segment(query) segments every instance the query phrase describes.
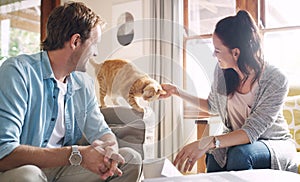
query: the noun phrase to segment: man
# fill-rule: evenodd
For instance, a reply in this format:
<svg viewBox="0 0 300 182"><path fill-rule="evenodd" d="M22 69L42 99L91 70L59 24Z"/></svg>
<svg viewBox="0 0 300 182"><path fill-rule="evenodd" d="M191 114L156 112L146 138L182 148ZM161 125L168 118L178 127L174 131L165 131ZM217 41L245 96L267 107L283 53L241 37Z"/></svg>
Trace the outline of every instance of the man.
<svg viewBox="0 0 300 182"><path fill-rule="evenodd" d="M100 40L102 19L83 4L78 2L70 2L54 9L48 20L47 27L47 37L42 43L43 51L33 55L22 55L6 60L0 68L0 78L5 79L0 86L0 181L80 181L138 181L141 171L141 156L135 151L128 148L119 149L114 135L109 128L100 112L94 90L93 80L85 73L87 61L93 56L97 56L97 44ZM76 144L83 136L92 145L78 146Z"/></svg>

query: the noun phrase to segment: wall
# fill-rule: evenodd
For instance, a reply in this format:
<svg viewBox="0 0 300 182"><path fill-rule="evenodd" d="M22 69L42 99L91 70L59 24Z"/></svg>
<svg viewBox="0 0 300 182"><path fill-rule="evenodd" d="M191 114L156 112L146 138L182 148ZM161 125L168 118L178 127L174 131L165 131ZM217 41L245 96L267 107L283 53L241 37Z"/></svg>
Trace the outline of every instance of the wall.
<svg viewBox="0 0 300 182"><path fill-rule="evenodd" d="M96 62L101 62L106 59L119 58L129 59L134 62L138 68L147 73L149 73L149 61L145 61L142 57L150 51L144 46L144 42L135 41L131 44L127 46L122 46L116 42L116 35L117 27L116 23L113 19L113 16L119 13L112 10L118 10L118 7L125 7L120 9L126 12L126 7L133 11L137 11L140 15L134 20L140 20L144 18L149 17L149 8L148 4L150 0L96 0L75 0L75 1L84 3L95 12L103 18L104 18L107 23L102 33L102 39L100 45L98 45L99 54L96 58ZM94 68L89 64L87 71L91 76L95 78ZM97 82L95 79L96 91L97 96L99 99L99 95L97 91L99 87ZM134 3L136 7L130 7L130 4L127 3ZM69 0L62 0L61 3L67 2ZM139 28L138 33L140 30L140 26Z"/></svg>

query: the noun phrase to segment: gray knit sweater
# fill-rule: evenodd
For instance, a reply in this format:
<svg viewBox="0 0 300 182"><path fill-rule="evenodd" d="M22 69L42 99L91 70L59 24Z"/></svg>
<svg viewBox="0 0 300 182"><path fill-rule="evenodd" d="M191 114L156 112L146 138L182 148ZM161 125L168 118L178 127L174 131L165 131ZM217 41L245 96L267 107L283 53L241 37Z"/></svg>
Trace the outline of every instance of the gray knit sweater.
<svg viewBox="0 0 300 182"><path fill-rule="evenodd" d="M241 129L247 133L251 143L259 140L265 143L271 153L271 168L273 169L297 172L297 165L293 160L296 154L296 148L294 142L291 138L291 134L289 133L288 126L283 116L282 111L283 104L288 91L288 81L285 75L278 69L273 66L266 64L260 79L258 81L258 86L255 95L255 100L252 106L250 114ZM218 114L221 118L225 126L224 133L227 133L231 131L230 123L227 118L227 96L217 92L217 88L223 92L226 90L222 70L217 66L215 73L215 80L208 98L209 111L214 114ZM226 165L227 157L227 148L221 148L213 151L212 153L220 166L223 167Z"/></svg>

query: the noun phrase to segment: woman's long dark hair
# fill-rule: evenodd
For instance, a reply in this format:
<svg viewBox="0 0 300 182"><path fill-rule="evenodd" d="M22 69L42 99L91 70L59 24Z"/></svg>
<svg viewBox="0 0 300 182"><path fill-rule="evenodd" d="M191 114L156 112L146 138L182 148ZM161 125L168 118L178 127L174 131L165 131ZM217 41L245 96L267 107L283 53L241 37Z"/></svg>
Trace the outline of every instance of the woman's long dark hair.
<svg viewBox="0 0 300 182"><path fill-rule="evenodd" d="M230 49L238 48L240 50L240 54L237 63L239 68L244 75L245 76L243 80L241 80L236 72L232 69L224 69L223 71L225 79L227 95L233 95L240 85L244 83L247 79L250 74L249 68L254 70L255 76L252 81L252 85L260 77L264 64L262 48L261 39L258 29L252 17L247 11L241 10L234 16L227 17L219 21L216 25L214 33L218 36L224 45Z"/></svg>

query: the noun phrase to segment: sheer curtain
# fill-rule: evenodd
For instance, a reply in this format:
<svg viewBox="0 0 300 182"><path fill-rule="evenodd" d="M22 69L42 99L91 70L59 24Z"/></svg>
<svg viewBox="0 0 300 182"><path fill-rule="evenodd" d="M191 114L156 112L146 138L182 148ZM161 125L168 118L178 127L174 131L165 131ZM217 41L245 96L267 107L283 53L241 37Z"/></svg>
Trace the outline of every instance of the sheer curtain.
<svg viewBox="0 0 300 182"><path fill-rule="evenodd" d="M154 79L158 80L161 83L168 82L173 83L181 87L182 85L182 48L183 28L182 24L183 18L182 10L183 10L182 0L150 0L150 16L152 20L150 31L151 36L150 47L150 52L152 55L150 61L150 70L154 75ZM155 157L166 157L173 161L176 153L183 144L183 111L182 100L175 96L169 98L153 103L152 107L154 111L156 124L155 131L156 136L155 151Z"/></svg>

